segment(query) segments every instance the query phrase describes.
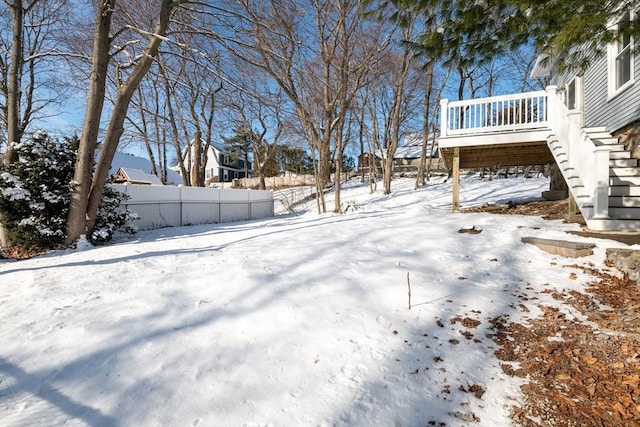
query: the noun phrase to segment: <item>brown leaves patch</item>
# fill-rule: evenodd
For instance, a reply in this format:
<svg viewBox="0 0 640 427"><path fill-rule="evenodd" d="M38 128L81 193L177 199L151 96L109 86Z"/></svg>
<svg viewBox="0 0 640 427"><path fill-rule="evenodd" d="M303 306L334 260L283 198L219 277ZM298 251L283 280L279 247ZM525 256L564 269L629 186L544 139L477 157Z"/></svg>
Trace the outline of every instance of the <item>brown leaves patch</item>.
<svg viewBox="0 0 640 427"><path fill-rule="evenodd" d="M461 318L460 316L456 316L450 320L451 324L453 325L457 323L460 323L467 328L473 329L480 325L481 322L475 319L473 319L469 317Z"/></svg>
<svg viewBox="0 0 640 427"><path fill-rule="evenodd" d="M510 202L505 204L495 205L486 205L464 209L463 210L464 213L471 212L484 212L496 214L531 215L536 216L540 216L546 219L561 219L568 213L568 203L566 199L559 201L541 201L521 203Z"/></svg>
<svg viewBox="0 0 640 427"><path fill-rule="evenodd" d="M583 271L594 277L585 294L574 291L566 293L549 292L554 298L572 306L598 326L592 326L568 317L556 307L541 306L542 317L532 320L528 326L508 322L504 316L492 319L491 323L496 332L493 338L500 346L495 355L506 362L519 362L520 368L515 370L510 363L501 364L505 374L528 377L530 381L522 387L525 406L512 410L512 418L515 423L526 426L538 426L532 419L538 419L542 425L560 426L607 425L640 426L640 309L640 287L637 283L609 272L574 265L570 266Z"/></svg>

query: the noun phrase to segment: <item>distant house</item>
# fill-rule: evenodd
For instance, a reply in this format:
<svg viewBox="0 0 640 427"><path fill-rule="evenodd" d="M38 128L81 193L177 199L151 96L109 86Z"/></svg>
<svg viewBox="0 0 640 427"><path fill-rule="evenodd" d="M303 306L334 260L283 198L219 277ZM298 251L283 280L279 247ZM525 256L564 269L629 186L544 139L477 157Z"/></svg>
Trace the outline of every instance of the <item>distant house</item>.
<svg viewBox="0 0 640 427"><path fill-rule="evenodd" d="M533 78L548 77L552 84L543 91L455 101L442 100L440 148L448 166L453 169L454 182L453 205L455 211L459 208L457 182L460 169L493 166L521 166L556 163L569 189L571 205L579 209L589 228L596 230L627 231L640 231L640 56L632 37L620 37L606 48L608 54L596 59L585 69L561 70L554 59L542 54L532 73ZM627 11L617 25L629 26L634 11Z"/></svg>
<svg viewBox="0 0 640 427"><path fill-rule="evenodd" d="M120 152L116 152L110 168L110 175L115 176L120 168L124 168L128 170L141 170L144 174L156 176L152 174L152 167L151 162L149 159ZM179 174L172 170L168 169L166 172L166 185L178 185L182 184L182 178ZM99 155L99 151L96 155L96 159Z"/></svg>
<svg viewBox="0 0 640 427"><path fill-rule="evenodd" d="M382 169L381 162L381 158L375 154L368 152L363 152L358 157L358 173L369 173L369 168L373 165L376 169L376 173L381 173Z"/></svg>
<svg viewBox="0 0 640 427"><path fill-rule="evenodd" d="M149 185L163 185L162 181L156 175L144 173L142 170L129 168L119 167L114 176L114 183L119 184L128 183L126 184Z"/></svg>
<svg viewBox="0 0 640 427"><path fill-rule="evenodd" d="M235 179L246 178L252 177L253 173L252 168L252 162L239 158L229 153L224 152L220 149L210 144L206 152L205 175L205 182L208 184L219 182L231 182ZM189 164L189 153L186 148L183 152L183 158L188 173L191 173L194 163L194 147L193 140L190 145L191 149L191 164ZM175 166L171 169L175 171L179 171L179 167ZM201 152L201 159L204 160L204 152ZM202 144L204 148L204 141Z"/></svg>
<svg viewBox="0 0 640 427"><path fill-rule="evenodd" d="M393 167L395 173L408 172L417 172L419 166L422 153L422 146L423 134L419 132L405 134L401 145L397 149L393 159ZM426 159L439 159L438 148L438 138L428 134L426 150ZM442 165L437 162L431 165L436 166L442 169Z"/></svg>
<svg viewBox="0 0 640 427"><path fill-rule="evenodd" d="M419 166L422 153L422 133L418 132L405 134L402 141L396 151L393 158L393 173L417 172ZM370 165L375 163L378 172L382 171L381 161L385 155L383 152L374 153L364 152L358 158L358 163L359 171L367 172ZM437 160L431 165L435 169L444 169L444 164L439 161L438 144L438 137L433 138L430 134L427 141L426 153L427 159L431 158Z"/></svg>

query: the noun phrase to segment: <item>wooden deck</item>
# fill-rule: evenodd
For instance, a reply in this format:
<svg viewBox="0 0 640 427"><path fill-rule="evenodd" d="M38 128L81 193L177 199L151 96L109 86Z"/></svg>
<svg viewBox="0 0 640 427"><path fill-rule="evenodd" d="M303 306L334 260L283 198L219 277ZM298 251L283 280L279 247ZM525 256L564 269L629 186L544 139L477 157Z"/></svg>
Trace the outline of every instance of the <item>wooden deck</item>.
<svg viewBox="0 0 640 427"><path fill-rule="evenodd" d="M528 166L543 165L556 162L547 144L549 137L553 134L551 124L554 119L550 107L557 108L555 87L550 87L544 91L449 102L446 98L441 101L441 130L439 145L442 156L447 167L452 171L453 193L453 211L459 211L460 169L505 166Z"/></svg>
<svg viewBox="0 0 640 427"><path fill-rule="evenodd" d="M517 142L486 145L464 146L457 147L459 151L459 167L463 169L467 169L487 167L510 166L528 166L543 165L555 162L552 154L547 145L547 141L525 142L517 141ZM441 147L441 153L447 167L452 170L455 147Z"/></svg>

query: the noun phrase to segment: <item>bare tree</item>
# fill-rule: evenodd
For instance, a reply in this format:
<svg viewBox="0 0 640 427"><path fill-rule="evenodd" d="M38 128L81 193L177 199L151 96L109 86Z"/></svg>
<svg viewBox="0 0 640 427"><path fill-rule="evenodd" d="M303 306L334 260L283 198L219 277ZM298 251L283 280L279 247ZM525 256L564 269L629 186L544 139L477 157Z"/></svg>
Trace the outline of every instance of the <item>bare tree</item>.
<svg viewBox="0 0 640 427"><path fill-rule="evenodd" d="M113 18L116 11L116 0L102 0L98 6L96 17L91 73L85 116L78 154L69 214L67 222L67 244L71 244L84 234L90 238L95 224L98 209L110 167L124 129L123 125L132 96L152 64L159 50L161 42L165 39L171 16L175 8L186 2L179 0L162 0L152 16L158 17L154 27L149 30L140 27L124 26L111 35ZM128 58L129 62L116 64L117 95L96 166L95 172L91 174L101 115L105 99L106 79L110 61L116 54L121 54ZM134 56L131 52L135 44L142 44L143 40L147 42L144 51ZM120 9L123 16L130 16L129 11ZM135 33L143 38L132 38ZM132 72L124 76L128 69ZM113 47L115 52L110 52Z"/></svg>
<svg viewBox="0 0 640 427"><path fill-rule="evenodd" d="M336 12L336 43L338 55L336 69L336 92L334 98L338 107L335 120L335 147L336 157L335 200L334 212L341 212L340 181L344 160L344 150L350 139L351 126L348 117L352 112L357 95L364 86L369 83L371 69L382 56L382 53L388 48L388 39L382 39L383 31L383 26L379 24L366 25L362 17L363 11L359 1L342 0L338 2ZM369 44L362 41L380 40L373 50Z"/></svg>
<svg viewBox="0 0 640 427"><path fill-rule="evenodd" d="M429 61L426 67L427 77L423 104L422 133L421 156L416 179L415 189L419 189L425 183L425 179L429 180L434 153L437 148L436 141L439 125L439 116L441 95L447 84L451 71L451 67L447 67L445 75L438 81L435 69L435 61ZM427 147L431 147L429 153L427 153ZM429 146L429 138L431 138L431 143Z"/></svg>
<svg viewBox="0 0 640 427"><path fill-rule="evenodd" d="M402 28L396 27L401 39L385 55L384 60L377 64L373 71L374 78L368 88L369 94L369 119L372 125L373 137L373 142L376 147L376 151L382 158L383 180L383 192L388 195L391 191L391 179L393 171L393 159L399 144L401 132L409 119L417 116L416 111L420 110L416 103L420 89L420 83L424 75L417 65L417 61L407 41L411 40L413 28L411 20Z"/></svg>
<svg viewBox="0 0 640 427"><path fill-rule="evenodd" d="M300 123L311 152L317 154L316 179L318 208L321 213L326 211L323 193L325 185L330 181L332 165L332 146L343 144L345 120L353 95L363 85L368 65L384 47L384 38L370 33L368 51L355 49L359 33L365 26L360 2L355 0L319 1L242 0L229 6L233 10L234 36L228 43L229 48L240 58L270 76L288 98ZM232 6L236 3L241 6L240 11ZM336 154L343 152L340 146Z"/></svg>
<svg viewBox="0 0 640 427"><path fill-rule="evenodd" d="M267 162L275 155L275 148L279 142L284 130L284 101L281 89L272 90L267 83L257 74L255 69L247 70L243 67L243 64L236 61L234 71L236 75L235 90L226 92L226 101L228 122L233 123L237 134L233 137L245 136L253 154L254 169L260 180L260 189L266 189L266 170Z"/></svg>
<svg viewBox="0 0 640 427"><path fill-rule="evenodd" d="M0 123L6 126L7 154L4 159L5 163L11 163L17 159L10 143L19 142L34 120L54 113L46 108L54 103L61 103L65 90L65 85L60 83L64 73L55 71L65 64L63 58L71 53L61 51L61 29L66 23L66 17L69 12L66 0L51 2L39 0L3 0L0 4Z"/></svg>

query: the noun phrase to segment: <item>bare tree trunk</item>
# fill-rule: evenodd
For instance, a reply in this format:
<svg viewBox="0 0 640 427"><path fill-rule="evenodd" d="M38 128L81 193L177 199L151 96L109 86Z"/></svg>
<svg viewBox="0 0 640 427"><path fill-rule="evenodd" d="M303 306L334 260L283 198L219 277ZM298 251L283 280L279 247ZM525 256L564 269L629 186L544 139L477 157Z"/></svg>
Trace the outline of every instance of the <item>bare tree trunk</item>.
<svg viewBox="0 0 640 427"><path fill-rule="evenodd" d="M21 138L19 113L20 89L20 79L23 57L23 24L24 12L23 5L21 0L16 0L8 5L12 11L12 29L13 33L12 38L11 65L10 63L7 87L6 111L7 135L7 147L3 159L3 163L8 166L18 161L18 155L14 148L14 144L19 142ZM0 224L0 246L2 248L11 246L11 241L5 228L4 225Z"/></svg>
<svg viewBox="0 0 640 427"><path fill-rule="evenodd" d="M416 178L415 189L417 189L424 185L425 181L426 158L429 133L430 121L431 96L433 88L433 83L434 61L430 60L428 63L426 68L427 76L423 106L422 140L420 161Z"/></svg>
<svg viewBox="0 0 640 427"><path fill-rule="evenodd" d="M341 191L340 193L341 185L341 181L343 157L343 130L344 124L341 118L340 123L337 127L338 131L336 135L336 170L335 174L334 195L334 212L341 212Z"/></svg>
<svg viewBox="0 0 640 427"><path fill-rule="evenodd" d="M101 117L105 98L106 86L106 77L109 60L109 51L111 40L109 34L116 0L106 0L101 2L97 13L92 58L92 68L90 76L87 99L87 103L76 163L69 211L66 228L66 244L70 245L77 241L79 237L87 232L86 223L88 199L91 188L91 174L94 160Z"/></svg>
<svg viewBox="0 0 640 427"><path fill-rule="evenodd" d="M116 101L100 155L93 178L87 213L88 219L87 231L89 235L93 232L97 217L97 213L113 158L117 149L120 138L124 130L123 125L132 96L135 90L152 65L168 27L172 10L181 2L172 0L163 0L161 6L157 24L155 28L143 55L129 78L119 89Z"/></svg>
<svg viewBox="0 0 640 427"><path fill-rule="evenodd" d="M402 57L402 68L396 83L397 85L394 91L394 99L390 119L392 124L391 129L390 141L387 147L387 155L385 159L385 163L386 167L384 171L383 186L383 194L391 194L391 178L393 170L393 159L399 143L402 102L404 94L404 87L411 63L413 59L408 47L405 46ZM411 29L405 29L408 35Z"/></svg>
<svg viewBox="0 0 640 427"><path fill-rule="evenodd" d="M201 172L202 167L201 163L202 157L201 153L202 151L202 141L200 131L196 129L193 146L193 161L191 169L191 182L193 186L198 187L204 187L204 181Z"/></svg>
<svg viewBox="0 0 640 427"><path fill-rule="evenodd" d="M161 73L164 79L166 102L169 121L171 129L172 138L178 159L178 163L184 186L191 186L190 174L185 166L184 158L181 147L179 142L180 140L177 122L171 100L171 90L168 78L163 67L160 67Z"/></svg>
<svg viewBox="0 0 640 427"><path fill-rule="evenodd" d="M13 147L13 144L18 143L21 138L19 106L20 108L20 79L23 60L23 49L24 45L23 41L24 11L22 0L14 0L9 6L12 11L13 18L12 21L13 29L12 40L11 63L9 68L7 102L7 149L4 158L4 164L9 165L17 161L17 153Z"/></svg>
<svg viewBox="0 0 640 427"><path fill-rule="evenodd" d="M96 224L98 210L113 158L117 149L120 138L124 130L123 126L132 96L143 78L150 68L168 27L172 10L184 1L162 0L157 24L149 38L149 41L145 50L128 79L119 86L116 99L103 144L90 187L88 196L88 204L73 197L76 193L72 195L72 203L69 215L70 220L67 226L67 242L71 243L77 240L84 231L90 237ZM106 71L110 44L109 31L115 0L105 0L101 4L97 20L93 63L97 72ZM91 140L83 135L81 139L79 151L84 150L84 156L79 156L80 163L92 160L86 153L92 153L97 137L96 131L96 138ZM87 102L87 116L93 116L92 109L100 110L104 100L104 96ZM81 189L86 190L88 178L85 174L85 169L77 167L76 175L80 178L79 183ZM105 90L104 79L101 84L95 88L97 93ZM102 63L101 59L104 59L104 69L101 67ZM98 83L92 80L91 85ZM90 177L90 167L87 173ZM97 131L98 123L94 126ZM80 209L86 205L86 209Z"/></svg>
<svg viewBox="0 0 640 427"><path fill-rule="evenodd" d="M359 158L362 159L358 161L358 166L360 174L360 182L364 184L365 178L365 172L363 167L359 162L364 159L365 149L364 142L365 122L364 118L365 112L364 106L362 106L360 111L359 122L359 131L358 136L360 148L360 154ZM369 168L371 168L370 160L371 153L367 154Z"/></svg>

